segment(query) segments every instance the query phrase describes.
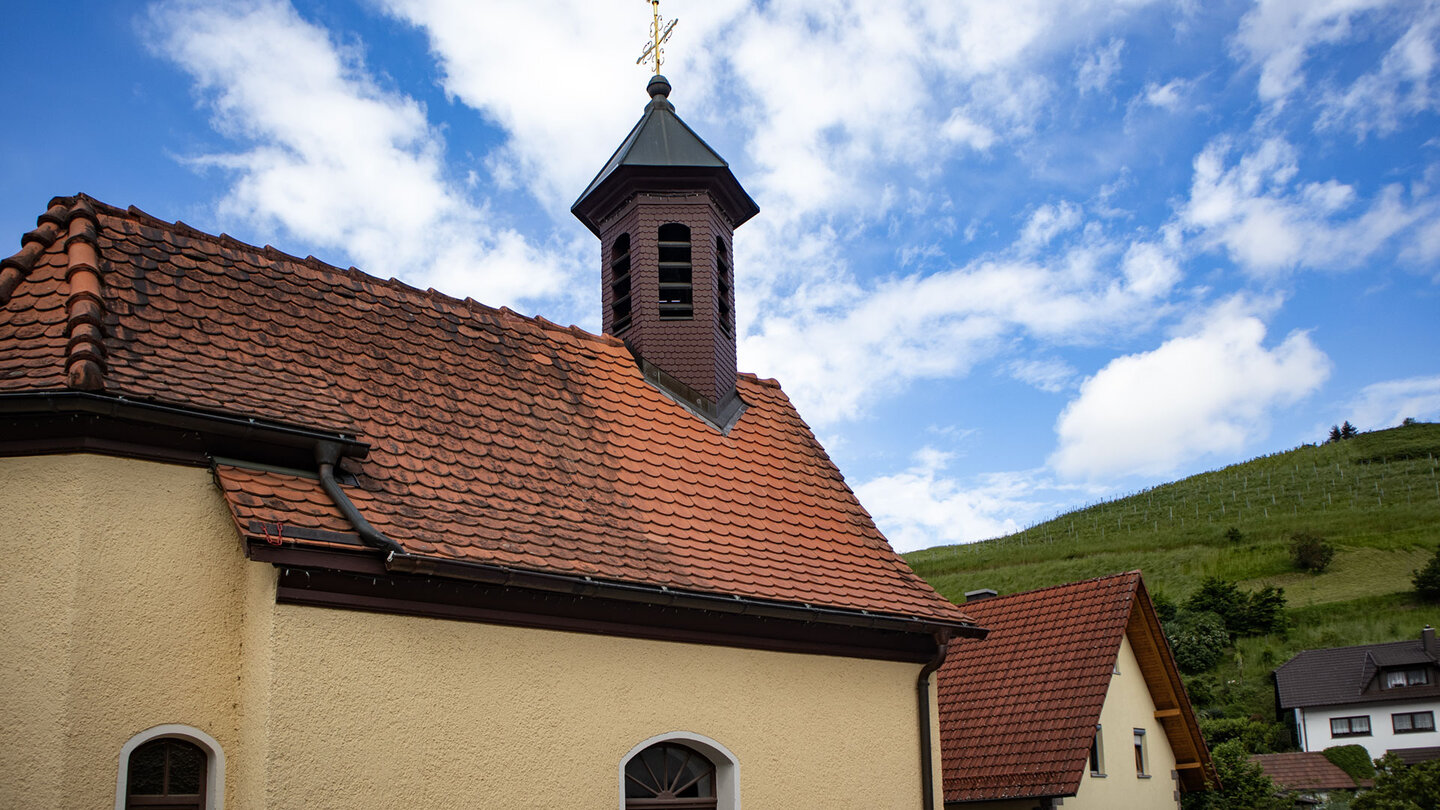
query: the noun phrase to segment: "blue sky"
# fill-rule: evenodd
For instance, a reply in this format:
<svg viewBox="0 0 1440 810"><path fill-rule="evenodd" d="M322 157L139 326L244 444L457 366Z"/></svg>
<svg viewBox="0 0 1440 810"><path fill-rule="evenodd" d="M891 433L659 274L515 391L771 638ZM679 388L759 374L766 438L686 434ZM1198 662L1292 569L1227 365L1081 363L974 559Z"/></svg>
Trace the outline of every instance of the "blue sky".
<svg viewBox="0 0 1440 810"><path fill-rule="evenodd" d="M1365 430L1440 416L1440 2L1364 0L1038 0L979 3L890 0L663 0L661 14L679 19L664 65L678 113L727 159L762 211L736 233L741 369L778 378L898 549L983 539L1091 501L1319 439L1346 418ZM646 70L634 64L647 36L649 4L640 0L233 0L229 2L10 4L0 76L8 123L0 132L0 222L15 249L51 196L79 191L217 233L598 330L598 244L567 210L644 109Z"/></svg>

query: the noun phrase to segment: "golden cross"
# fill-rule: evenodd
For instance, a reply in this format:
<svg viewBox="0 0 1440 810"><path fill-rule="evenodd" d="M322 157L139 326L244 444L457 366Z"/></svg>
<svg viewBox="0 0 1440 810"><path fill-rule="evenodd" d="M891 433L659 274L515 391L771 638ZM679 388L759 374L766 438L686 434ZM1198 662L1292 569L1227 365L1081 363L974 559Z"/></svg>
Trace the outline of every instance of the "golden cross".
<svg viewBox="0 0 1440 810"><path fill-rule="evenodd" d="M645 0L652 5L651 41L646 43L645 47L640 56L636 61L637 65L653 61L655 74L660 76L663 59L663 50L661 46L670 39L678 19L672 19L662 28L663 19L659 14L659 0Z"/></svg>

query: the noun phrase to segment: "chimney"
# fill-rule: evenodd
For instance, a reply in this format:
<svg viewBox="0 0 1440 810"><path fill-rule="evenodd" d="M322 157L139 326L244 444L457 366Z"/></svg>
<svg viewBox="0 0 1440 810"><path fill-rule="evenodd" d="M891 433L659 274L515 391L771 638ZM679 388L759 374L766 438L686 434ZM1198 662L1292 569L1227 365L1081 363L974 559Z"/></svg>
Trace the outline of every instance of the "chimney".
<svg viewBox="0 0 1440 810"><path fill-rule="evenodd" d="M1435 631L1432 626L1426 625L1423 629L1421 635L1422 649L1426 654L1432 658L1440 658L1436 646Z"/></svg>
<svg viewBox="0 0 1440 810"><path fill-rule="evenodd" d="M602 319L604 331L625 341L648 380L693 411L723 429L742 406L735 394L736 358L732 231L759 211L725 162L678 117L668 98L672 86L658 74L646 86L651 99L638 123L570 210L600 239Z"/></svg>

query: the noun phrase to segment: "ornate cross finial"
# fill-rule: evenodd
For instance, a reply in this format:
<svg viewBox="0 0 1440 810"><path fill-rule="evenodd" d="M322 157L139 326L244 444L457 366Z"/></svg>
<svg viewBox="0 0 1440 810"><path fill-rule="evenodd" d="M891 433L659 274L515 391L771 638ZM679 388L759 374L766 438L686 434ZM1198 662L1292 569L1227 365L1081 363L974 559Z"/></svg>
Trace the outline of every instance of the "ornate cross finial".
<svg viewBox="0 0 1440 810"><path fill-rule="evenodd" d="M660 76L664 53L661 46L670 39L678 19L672 19L662 27L664 20L659 13L659 0L645 0L652 5L651 41L647 43L641 55L636 61L637 65L653 61L655 74Z"/></svg>

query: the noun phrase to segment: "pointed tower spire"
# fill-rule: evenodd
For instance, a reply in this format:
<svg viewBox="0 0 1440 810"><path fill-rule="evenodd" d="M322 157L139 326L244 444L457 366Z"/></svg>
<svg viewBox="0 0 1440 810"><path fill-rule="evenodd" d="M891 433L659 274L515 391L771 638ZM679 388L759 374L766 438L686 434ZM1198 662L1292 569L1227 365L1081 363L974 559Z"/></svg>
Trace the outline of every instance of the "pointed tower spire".
<svg viewBox="0 0 1440 810"><path fill-rule="evenodd" d="M735 394L736 356L732 238L734 229L758 213L758 208L731 172L727 163L675 114L669 81L657 72L646 86L651 99L638 123L572 207L572 213L601 239L603 331L624 339L649 379L693 410L723 428L741 407Z"/></svg>

